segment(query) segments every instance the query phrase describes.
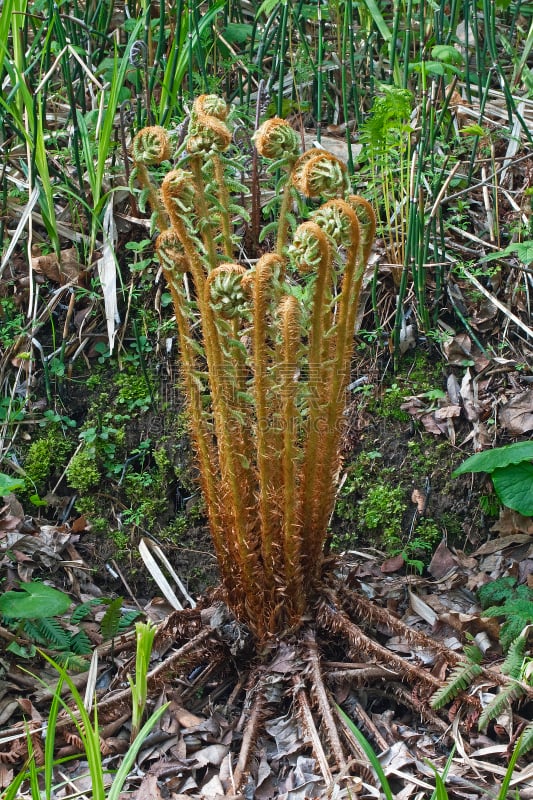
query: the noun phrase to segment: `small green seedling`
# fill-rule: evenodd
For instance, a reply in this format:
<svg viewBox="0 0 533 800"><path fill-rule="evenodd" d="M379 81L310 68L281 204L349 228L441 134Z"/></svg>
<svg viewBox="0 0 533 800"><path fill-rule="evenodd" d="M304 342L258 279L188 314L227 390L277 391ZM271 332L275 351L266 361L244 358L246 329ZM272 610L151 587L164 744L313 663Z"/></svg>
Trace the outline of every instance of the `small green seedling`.
<svg viewBox="0 0 533 800"><path fill-rule="evenodd" d="M453 472L453 478L468 472L486 472L490 474L495 491L503 505L518 512L524 516L533 516L533 442L521 442L477 453L470 457Z"/></svg>

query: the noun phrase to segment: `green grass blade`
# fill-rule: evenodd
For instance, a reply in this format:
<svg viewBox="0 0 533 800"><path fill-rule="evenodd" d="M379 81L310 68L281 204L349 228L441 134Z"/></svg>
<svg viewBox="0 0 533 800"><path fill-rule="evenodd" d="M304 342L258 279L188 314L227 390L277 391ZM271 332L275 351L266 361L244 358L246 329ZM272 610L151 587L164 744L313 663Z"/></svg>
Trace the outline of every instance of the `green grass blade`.
<svg viewBox="0 0 533 800"><path fill-rule="evenodd" d="M60 701L63 678L60 676L58 683L53 696L47 723L47 733L45 742L44 767L45 800L51 800L52 796L52 787L54 760L54 750L55 744L56 722L60 707Z"/></svg>
<svg viewBox="0 0 533 800"><path fill-rule="evenodd" d="M337 704L336 708L339 715L349 728L361 746L368 758L371 766L373 768L380 783L381 788L387 800L394 800L392 792L386 776L376 754L368 741L342 709Z"/></svg>
<svg viewBox="0 0 533 800"><path fill-rule="evenodd" d="M386 43L389 43L392 37L392 33L384 19L378 6L376 0L363 0L372 18L382 37Z"/></svg>
<svg viewBox="0 0 533 800"><path fill-rule="evenodd" d="M146 737L167 709L169 704L167 703L154 712L141 729L138 735L126 753L120 766L116 774L111 788L108 795L107 800L118 800L125 781L130 771L136 757Z"/></svg>
<svg viewBox="0 0 533 800"><path fill-rule="evenodd" d="M498 795L496 800L506 800L509 787L516 764L520 756L523 735L521 735L516 743Z"/></svg>
<svg viewBox="0 0 533 800"><path fill-rule="evenodd" d="M106 166L106 161L111 147L113 130L115 122L115 115L117 110L120 92L123 86L127 70L130 63L130 55L133 44L137 39L144 22L141 17L137 22L130 35L126 50L119 65L117 52L115 52L114 66L103 124L98 137L97 162L95 174L95 184L93 194L93 207L98 207ZM93 216L91 236L93 244L96 236L97 220Z"/></svg>

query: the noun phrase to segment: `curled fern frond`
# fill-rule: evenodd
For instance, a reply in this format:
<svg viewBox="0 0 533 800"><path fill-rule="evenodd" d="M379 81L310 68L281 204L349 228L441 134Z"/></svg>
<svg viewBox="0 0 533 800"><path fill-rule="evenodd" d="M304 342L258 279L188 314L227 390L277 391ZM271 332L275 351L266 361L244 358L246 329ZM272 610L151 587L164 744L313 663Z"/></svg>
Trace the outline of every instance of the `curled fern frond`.
<svg viewBox="0 0 533 800"><path fill-rule="evenodd" d="M190 214L194 209L194 203L195 189L189 173L181 169L177 169L169 172L165 177L161 185L161 191L164 203L171 218L173 213L177 213L184 216Z"/></svg>
<svg viewBox="0 0 533 800"><path fill-rule="evenodd" d="M288 250L289 258L299 272L306 273L316 271L323 262L329 259L329 255L330 247L326 235L316 222L312 221L308 221L301 224L297 229L294 235L292 244Z"/></svg>
<svg viewBox="0 0 533 800"><path fill-rule="evenodd" d="M482 673L481 667L475 663L460 662L453 671L443 687L434 694L431 700L431 708L438 710L456 697L460 692L465 690L472 684L476 677Z"/></svg>
<svg viewBox="0 0 533 800"><path fill-rule="evenodd" d="M156 250L159 258L164 269L171 273L186 273L190 268L190 263L188 258L184 251L183 246L176 232L172 229L168 229L159 235L156 241Z"/></svg>
<svg viewBox="0 0 533 800"><path fill-rule="evenodd" d="M506 708L526 694L526 689L524 685L517 681L513 682L502 688L494 698L484 709L478 721L478 726L481 731L485 730L491 720L499 716Z"/></svg>
<svg viewBox="0 0 533 800"><path fill-rule="evenodd" d="M228 148L231 142L232 136L231 132L225 123L228 111L226 103L220 98L215 95L203 95L198 97L193 105L186 145L188 152L192 155L207 156L222 152Z"/></svg>
<svg viewBox="0 0 533 800"><path fill-rule="evenodd" d="M321 197L332 198L343 194L347 187L347 174L346 165L328 151L315 148L306 152L296 161L292 173L292 181L295 187L306 197L315 198Z"/></svg>
<svg viewBox="0 0 533 800"><path fill-rule="evenodd" d="M212 309L224 319L234 319L243 317L248 313L249 305L249 298L245 288L242 284L242 278L246 271L240 264L224 264L212 271L209 275L206 282L206 299L210 304Z"/></svg>
<svg viewBox="0 0 533 800"><path fill-rule="evenodd" d="M344 201L336 199L328 202L321 206L311 217L333 241L337 247L350 247L354 239L354 229L358 224L354 210Z"/></svg>
<svg viewBox="0 0 533 800"><path fill-rule="evenodd" d="M193 104L193 114L199 115L203 113L208 116L212 116L224 122L228 115L228 107L225 101L220 97L214 94L205 94L197 97Z"/></svg>
<svg viewBox="0 0 533 800"><path fill-rule="evenodd" d="M136 164L143 164L147 166L157 165L170 158L170 144L165 130L158 126L151 126L141 129L134 138L132 146L132 152L133 158Z"/></svg>
<svg viewBox="0 0 533 800"><path fill-rule="evenodd" d="M256 148L259 154L268 159L287 161L295 161L298 157L300 150L300 141L297 133L286 120L275 117L265 121L259 128L253 137Z"/></svg>

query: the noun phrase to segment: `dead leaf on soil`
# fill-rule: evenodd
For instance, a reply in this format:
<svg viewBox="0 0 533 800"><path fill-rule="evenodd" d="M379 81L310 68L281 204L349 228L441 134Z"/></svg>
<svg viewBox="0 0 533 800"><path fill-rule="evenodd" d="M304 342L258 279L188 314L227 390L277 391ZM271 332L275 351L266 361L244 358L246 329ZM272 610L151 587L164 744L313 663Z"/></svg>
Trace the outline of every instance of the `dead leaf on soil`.
<svg viewBox="0 0 533 800"><path fill-rule="evenodd" d="M465 359L470 359L471 357L472 343L470 338L466 333L461 333L448 340L443 345L444 353L450 365L460 366L464 365Z"/></svg>
<svg viewBox="0 0 533 800"><path fill-rule="evenodd" d="M82 270L82 266L78 260L77 256L77 252L75 248L71 248L61 251L59 260L55 254L41 255L32 257L32 266L34 271L42 274L51 281L63 285L69 282L77 281L79 275Z"/></svg>
<svg viewBox="0 0 533 800"><path fill-rule="evenodd" d="M502 508L498 521L492 526L490 530L505 535L517 533L525 533L533 536L533 518L524 516L508 508Z"/></svg>
<svg viewBox="0 0 533 800"><path fill-rule="evenodd" d="M516 396L512 399L501 409L499 417L500 424L512 435L519 435L527 432L533 430L533 388L528 390Z"/></svg>
<svg viewBox="0 0 533 800"><path fill-rule="evenodd" d="M457 559L451 551L447 547L443 538L434 553L428 568L428 573L438 580L449 574L452 571L456 571L458 568L458 563Z"/></svg>
<svg viewBox="0 0 533 800"><path fill-rule="evenodd" d="M384 562L381 565L381 572L387 574L396 572L404 567L405 562L402 553L382 561Z"/></svg>
<svg viewBox="0 0 533 800"><path fill-rule="evenodd" d="M516 533L487 542L477 549L474 554L476 557L484 555L483 556L502 551L506 548L516 545L526 543L530 541L530 536L527 534Z"/></svg>

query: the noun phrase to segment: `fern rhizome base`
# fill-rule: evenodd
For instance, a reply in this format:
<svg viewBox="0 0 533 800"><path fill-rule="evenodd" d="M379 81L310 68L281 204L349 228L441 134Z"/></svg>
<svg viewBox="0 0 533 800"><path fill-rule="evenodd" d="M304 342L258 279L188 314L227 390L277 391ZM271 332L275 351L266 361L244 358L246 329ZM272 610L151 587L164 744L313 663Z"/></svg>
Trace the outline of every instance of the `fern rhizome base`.
<svg viewBox="0 0 533 800"><path fill-rule="evenodd" d="M173 662L183 670L208 663L191 690L223 692L242 709L226 796L253 796L256 774L252 766L262 731L283 703L295 714L325 787L355 788L354 774L374 782L364 751L332 699L333 686L373 682L416 712L446 742L450 725L435 711L479 675L493 685L508 686L512 680L499 673L460 663L460 657L428 636L415 631L347 585L323 550L334 501L340 462L340 442L356 320L364 274L375 233L375 215L368 201L352 193L345 165L330 153L317 148L300 155L298 134L285 120L268 119L254 135L255 147L266 162L276 188L268 210L277 212L276 222L265 226L260 240L273 248L251 263L239 247L251 223L245 198L258 193L243 185L238 158L233 151L227 104L214 95L203 95L194 102L184 143L173 154L168 134L158 126L142 129L133 141L134 180L141 188L138 205L150 207L154 227L159 229L156 251L172 296L179 339L182 386L188 402L190 428L222 583L215 598L223 603L214 613L184 612L170 619L159 636L174 635L178 646ZM417 662L402 658L378 642L382 634L400 635L411 645L433 652L438 662L469 674L448 696L441 680ZM380 748L387 743L361 707L349 709ZM464 696L471 716L481 713L478 699ZM437 692L438 701L432 709L429 698Z"/></svg>

